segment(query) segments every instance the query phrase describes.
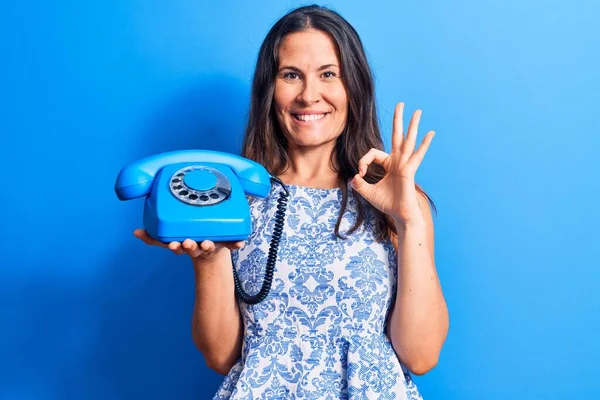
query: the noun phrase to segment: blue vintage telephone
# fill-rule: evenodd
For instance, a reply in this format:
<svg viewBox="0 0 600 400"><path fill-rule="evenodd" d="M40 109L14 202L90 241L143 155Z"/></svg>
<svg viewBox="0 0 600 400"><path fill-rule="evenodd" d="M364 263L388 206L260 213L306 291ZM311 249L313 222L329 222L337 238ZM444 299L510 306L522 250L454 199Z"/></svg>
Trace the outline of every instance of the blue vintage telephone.
<svg viewBox="0 0 600 400"><path fill-rule="evenodd" d="M141 159L122 168L118 175L114 188L118 198L123 201L145 196L143 225L149 236L164 243L189 239L199 242L205 240L218 241L240 241L248 238L252 229L247 195L263 198L269 194L272 181L280 184L284 190L280 195L274 232L272 238L263 286L257 295L249 295L241 288L236 269L233 270L236 293L241 300L250 304L256 304L265 299L270 290L277 250L283 229L284 217L289 191L280 179L270 175L262 165L246 158L222 152L207 150L183 150L162 153Z"/></svg>

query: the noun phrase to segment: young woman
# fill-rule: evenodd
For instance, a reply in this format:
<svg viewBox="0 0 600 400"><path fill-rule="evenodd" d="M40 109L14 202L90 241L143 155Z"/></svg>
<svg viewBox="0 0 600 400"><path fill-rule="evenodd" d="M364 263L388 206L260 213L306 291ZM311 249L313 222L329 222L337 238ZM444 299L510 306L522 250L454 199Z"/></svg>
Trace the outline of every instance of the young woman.
<svg viewBox="0 0 600 400"><path fill-rule="evenodd" d="M295 9L275 23L260 48L252 89L251 107L242 155L258 162L286 185L289 196L271 291L262 303L247 304L236 299L232 269L237 272L240 283L248 293L255 293L262 285L281 187L274 184L267 199L250 199L253 231L247 242L223 243L184 241L167 245L174 253L190 255L196 275L196 295L192 326L193 338L210 368L227 376L214 399L296 398L317 399L421 399L410 373L423 374L435 367L448 330L448 312L436 272L434 257L434 234L429 198L413 179L435 133L430 132L416 145L420 111L415 112L406 131L403 126L403 103L398 104L394 114L391 154L384 153L378 125L372 75L358 34L339 14L323 7L311 6ZM139 229L134 233L150 245L161 245Z"/></svg>

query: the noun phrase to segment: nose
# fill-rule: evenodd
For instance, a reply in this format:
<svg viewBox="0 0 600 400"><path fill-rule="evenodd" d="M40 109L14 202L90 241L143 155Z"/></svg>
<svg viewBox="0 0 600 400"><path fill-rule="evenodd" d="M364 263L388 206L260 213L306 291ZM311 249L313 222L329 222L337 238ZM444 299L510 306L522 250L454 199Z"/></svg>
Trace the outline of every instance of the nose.
<svg viewBox="0 0 600 400"><path fill-rule="evenodd" d="M297 99L300 102L304 104L309 105L313 104L317 102L321 99L319 83L316 79L306 78L304 81L300 92Z"/></svg>

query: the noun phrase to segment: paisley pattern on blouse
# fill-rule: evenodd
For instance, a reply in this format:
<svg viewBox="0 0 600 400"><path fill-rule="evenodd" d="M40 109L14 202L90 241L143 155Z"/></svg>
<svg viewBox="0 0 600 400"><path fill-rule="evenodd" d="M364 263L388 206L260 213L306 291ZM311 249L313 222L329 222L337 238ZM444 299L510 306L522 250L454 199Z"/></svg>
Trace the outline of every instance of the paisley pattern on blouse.
<svg viewBox="0 0 600 400"><path fill-rule="evenodd" d="M386 319L396 291L397 256L390 241L376 242L374 220L369 211L363 226L343 240L335 236L334 229L341 207L342 189L318 189L289 185L290 195L271 291L264 301L256 305L240 304L245 333L242 355L224 380L213 400L264 399L379 399L423 400L409 372L399 361L385 332ZM250 198L253 231L244 248L232 252L232 260L244 289L251 294L258 292L262 285L272 232L274 228L277 202L281 188L274 184L267 199ZM349 197L340 230L343 235L352 227L357 215L356 199L349 189Z"/></svg>

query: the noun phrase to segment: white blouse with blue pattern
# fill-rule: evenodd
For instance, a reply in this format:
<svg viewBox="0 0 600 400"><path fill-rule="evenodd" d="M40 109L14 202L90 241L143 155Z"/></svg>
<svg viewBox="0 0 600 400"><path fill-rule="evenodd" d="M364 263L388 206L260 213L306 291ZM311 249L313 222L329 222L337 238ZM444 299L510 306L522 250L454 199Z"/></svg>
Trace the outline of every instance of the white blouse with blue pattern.
<svg viewBox="0 0 600 400"><path fill-rule="evenodd" d="M344 241L335 235L334 228L340 211L342 195L341 189L318 189L288 185L290 193L271 291L264 301L256 305L239 304L243 318L245 333L242 354L221 385L213 399L390 399L423 400L409 372L399 361L385 332L386 321L396 290L397 255L390 241L376 242L373 214L367 209L365 223ZM232 252L232 260L245 291L252 295L261 289L273 229L280 186L274 185L267 199L250 199L253 231L244 248ZM352 227L357 215L356 199L349 188L348 204L339 230L343 234Z"/></svg>

